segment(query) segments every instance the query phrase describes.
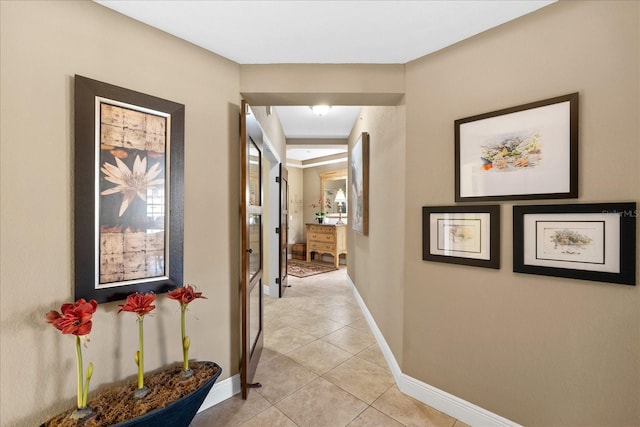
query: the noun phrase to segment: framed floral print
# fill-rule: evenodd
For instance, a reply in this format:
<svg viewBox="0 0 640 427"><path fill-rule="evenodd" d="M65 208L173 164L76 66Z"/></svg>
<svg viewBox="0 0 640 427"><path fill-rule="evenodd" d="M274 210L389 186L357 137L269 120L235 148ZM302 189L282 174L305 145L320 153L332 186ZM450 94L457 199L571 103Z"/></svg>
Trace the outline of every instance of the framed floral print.
<svg viewBox="0 0 640 427"><path fill-rule="evenodd" d="M76 75L75 80L75 260L75 297L105 302L125 299L132 292L166 292L182 285L183 269L183 179L184 105Z"/></svg>
<svg viewBox="0 0 640 427"><path fill-rule="evenodd" d="M636 220L638 212L635 202L623 203L572 204L562 205L513 206L513 271L516 272L631 285L636 285Z"/></svg>
<svg viewBox="0 0 640 427"><path fill-rule="evenodd" d="M500 269L500 205L486 205L484 206L426 206L422 207L423 235L423 260L428 261L468 265L496 269Z"/></svg>
<svg viewBox="0 0 640 427"><path fill-rule="evenodd" d="M566 198L578 198L578 92L456 120L455 121L455 202L476 201Z"/></svg>

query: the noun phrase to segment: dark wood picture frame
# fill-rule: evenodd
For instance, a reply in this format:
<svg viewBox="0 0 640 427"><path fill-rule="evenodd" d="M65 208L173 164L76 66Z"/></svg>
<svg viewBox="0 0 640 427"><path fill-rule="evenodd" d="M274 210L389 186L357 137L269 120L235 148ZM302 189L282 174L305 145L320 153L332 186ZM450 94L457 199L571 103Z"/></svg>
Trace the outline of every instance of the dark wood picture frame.
<svg viewBox="0 0 640 427"><path fill-rule="evenodd" d="M369 134L363 131L352 149L349 157L350 161L349 169L350 175L348 181L350 188L350 199L348 202L350 207L349 214L349 221L353 230L364 235L368 235L369 229L369 155L370 145Z"/></svg>
<svg viewBox="0 0 640 427"><path fill-rule="evenodd" d="M74 80L74 116L75 142L74 175L75 201L74 229L75 298L95 299L99 302L123 300L132 292L145 292L164 293L183 285L183 204L184 134L185 106L180 104L77 75ZM134 229L138 234L140 245L137 249L133 243L118 243L122 251L108 260L104 237L113 232L100 222L106 209L102 204L119 203L119 208L109 210L109 214L115 218L141 211L147 216L138 215L140 228ZM159 231L150 239L145 221L150 221L148 212L152 203L147 201L149 185L126 192L113 176L109 177L108 168L117 175L130 170L132 175L144 173L146 182L153 182L161 194L161 202L155 205L160 212L155 226ZM146 144L151 148L123 143L121 147L105 144L110 127L102 121L109 111L116 117L124 116L122 125L112 127L124 134L140 133L135 142L156 139L156 147L161 147L162 152L153 151L153 141ZM155 263L153 274L137 273L145 277L132 277L116 279L107 279L100 272L106 265L135 264L142 271L152 258ZM127 128L126 119L128 115L142 118L136 123L149 123L147 127L158 125L153 134L149 129L136 129L132 124ZM133 228L121 224L114 228L123 236ZM107 152L111 154L111 165L104 161ZM126 140L121 135L112 140Z"/></svg>
<svg viewBox="0 0 640 427"><path fill-rule="evenodd" d="M479 205L477 206L423 206L422 211L422 233L423 249L422 260L431 261L466 265L496 269L500 269L500 205ZM464 228L468 228L470 231L465 237ZM466 238L470 241L466 243L459 243ZM458 241L450 242L451 238ZM472 247L476 249L466 250Z"/></svg>
<svg viewBox="0 0 640 427"><path fill-rule="evenodd" d="M455 202L569 198L578 198L578 121L579 93L573 93L556 97L460 119L454 121L455 143Z"/></svg>
<svg viewBox="0 0 640 427"><path fill-rule="evenodd" d="M513 206L513 272L630 285L636 285L636 220L638 212L635 202L609 203ZM584 248L585 244L593 248ZM547 251L545 244L550 247Z"/></svg>

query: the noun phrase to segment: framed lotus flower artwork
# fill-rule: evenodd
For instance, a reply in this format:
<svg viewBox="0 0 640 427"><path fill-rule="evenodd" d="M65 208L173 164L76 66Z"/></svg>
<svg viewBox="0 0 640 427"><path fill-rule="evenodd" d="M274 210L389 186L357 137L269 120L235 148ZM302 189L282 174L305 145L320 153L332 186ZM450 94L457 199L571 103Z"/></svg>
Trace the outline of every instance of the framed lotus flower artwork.
<svg viewBox="0 0 640 427"><path fill-rule="evenodd" d="M454 124L455 138L455 198L456 202L473 201L571 198L578 198L578 93L565 95L456 120Z"/></svg>
<svg viewBox="0 0 640 427"><path fill-rule="evenodd" d="M167 292L181 285L183 273L183 178L184 105L76 75L75 80L75 293L77 298L95 299L99 302L122 300L133 292Z"/></svg>

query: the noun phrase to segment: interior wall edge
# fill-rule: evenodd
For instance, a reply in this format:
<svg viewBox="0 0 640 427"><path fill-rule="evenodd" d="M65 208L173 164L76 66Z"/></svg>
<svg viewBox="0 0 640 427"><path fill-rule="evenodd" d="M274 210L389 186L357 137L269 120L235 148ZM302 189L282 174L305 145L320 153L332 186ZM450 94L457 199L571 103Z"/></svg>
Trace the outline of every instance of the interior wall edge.
<svg viewBox="0 0 640 427"><path fill-rule="evenodd" d="M367 322L386 361L397 386L401 391L417 400L438 410L467 424L488 427L521 427L519 424L465 400L425 383L402 372L401 368L396 359L384 336L378 327L366 304L358 292L358 288L348 274L346 280Z"/></svg>

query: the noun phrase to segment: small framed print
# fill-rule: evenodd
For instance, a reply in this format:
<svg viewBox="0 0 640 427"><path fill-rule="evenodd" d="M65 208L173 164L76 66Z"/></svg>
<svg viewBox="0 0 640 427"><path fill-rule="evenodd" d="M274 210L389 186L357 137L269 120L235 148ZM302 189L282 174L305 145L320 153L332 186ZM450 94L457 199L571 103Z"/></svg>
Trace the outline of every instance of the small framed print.
<svg viewBox="0 0 640 427"><path fill-rule="evenodd" d="M500 241L499 237L500 221L500 205L489 205L485 206L423 206L423 260L467 265L498 269L500 268Z"/></svg>
<svg viewBox="0 0 640 427"><path fill-rule="evenodd" d="M517 272L631 285L636 285L636 218L638 214L636 202L628 203L578 204L560 205L514 206L513 211L514 258L513 271Z"/></svg>
<svg viewBox="0 0 640 427"><path fill-rule="evenodd" d="M568 198L578 198L578 93L565 95L461 119L455 120L455 202L474 201Z"/></svg>

